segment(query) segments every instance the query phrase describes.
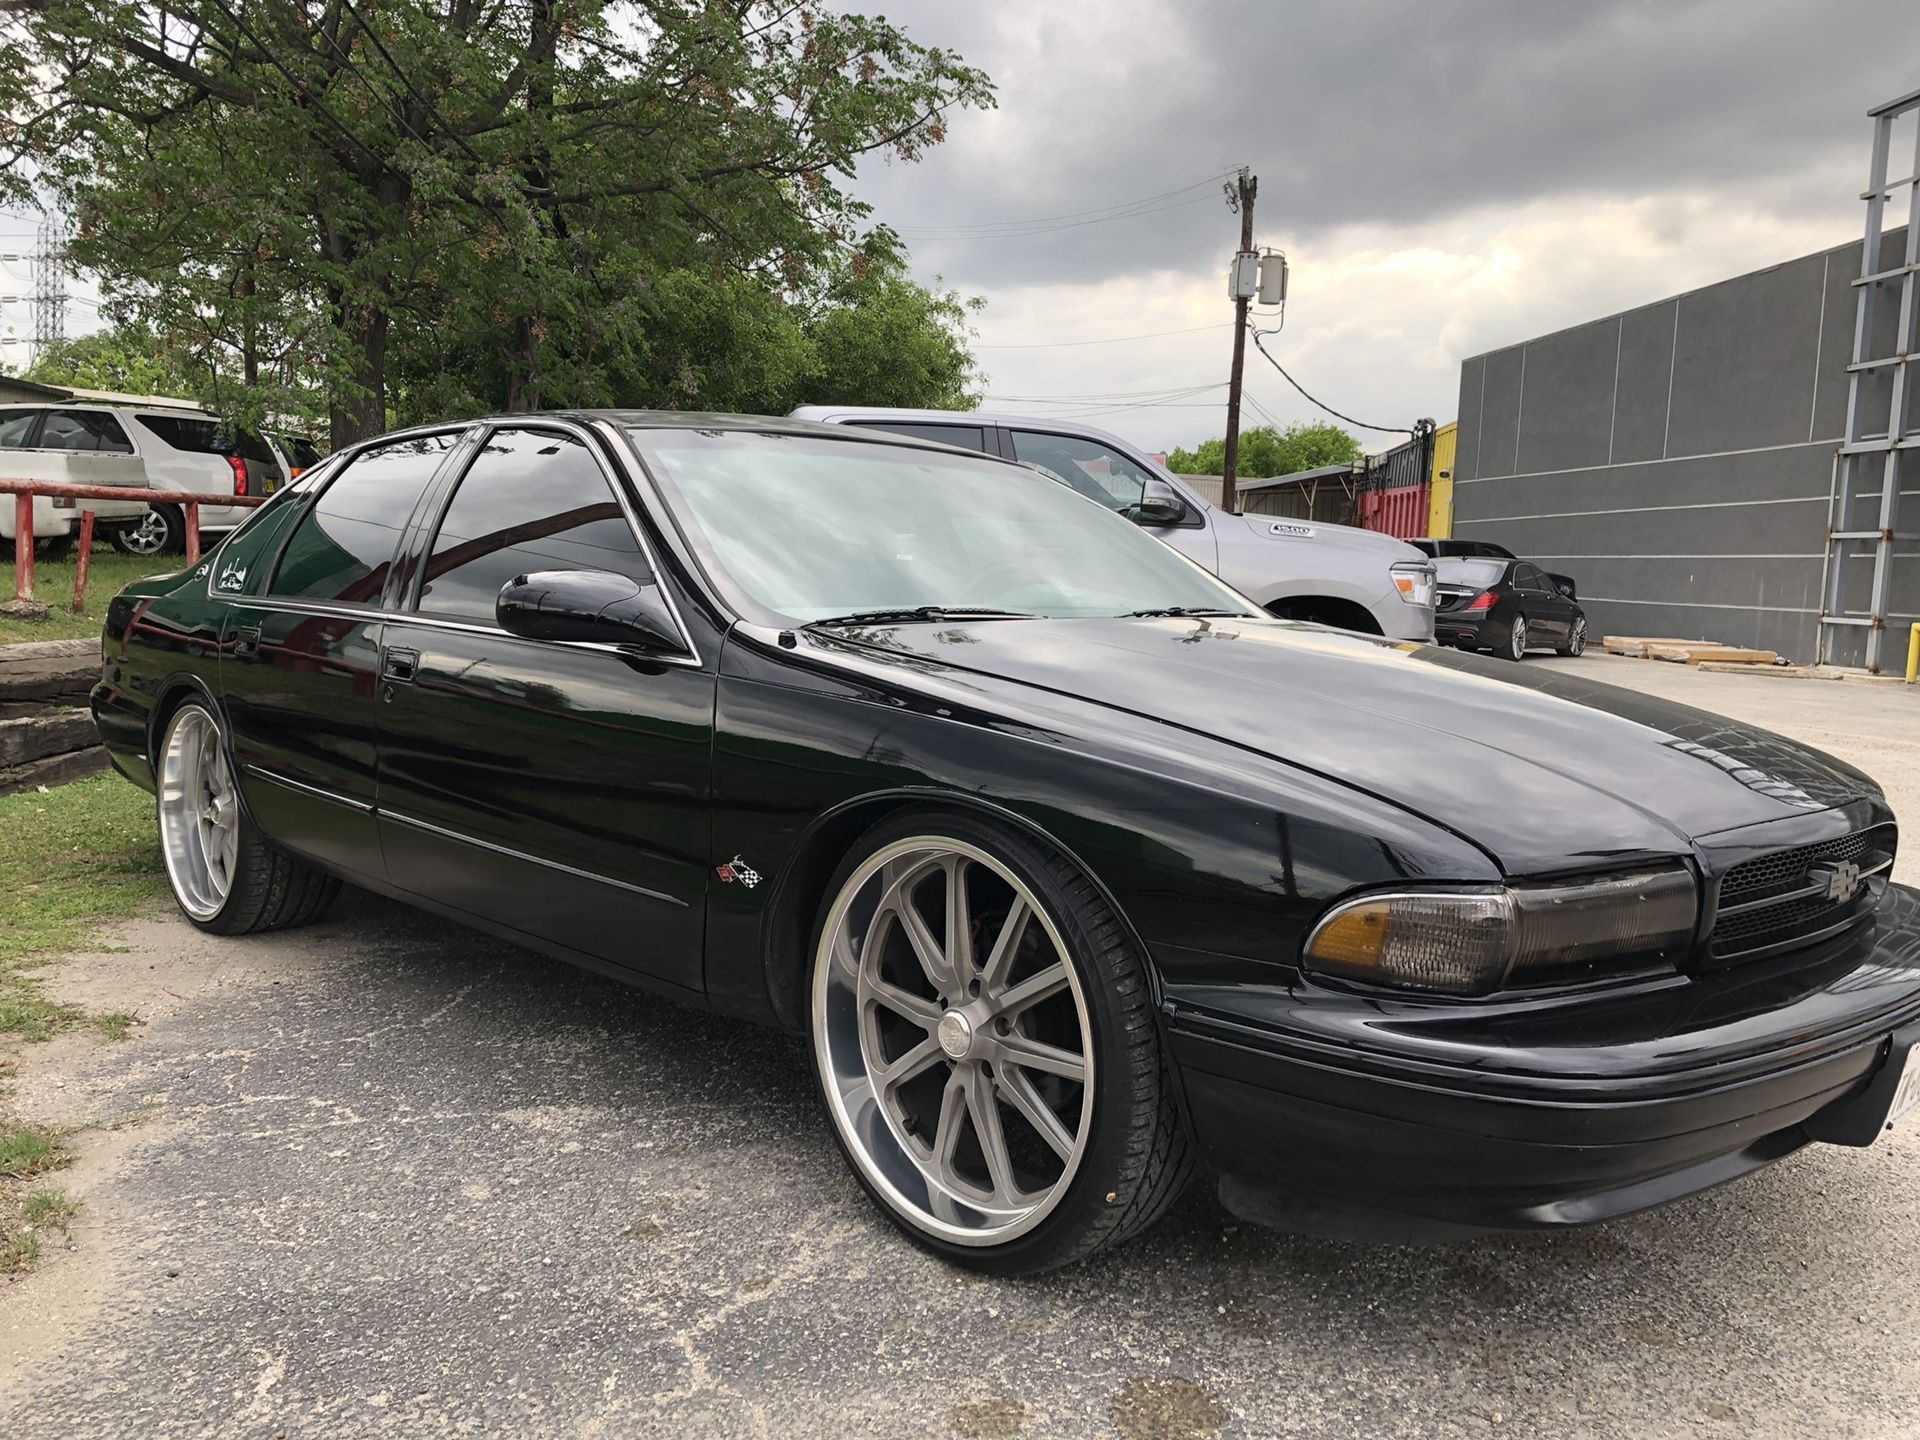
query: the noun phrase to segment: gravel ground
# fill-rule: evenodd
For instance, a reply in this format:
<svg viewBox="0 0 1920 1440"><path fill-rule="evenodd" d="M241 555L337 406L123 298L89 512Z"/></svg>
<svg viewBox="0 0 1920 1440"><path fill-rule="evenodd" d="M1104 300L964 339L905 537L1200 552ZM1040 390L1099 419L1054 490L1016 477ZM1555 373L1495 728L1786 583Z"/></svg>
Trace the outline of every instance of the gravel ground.
<svg viewBox="0 0 1920 1440"><path fill-rule="evenodd" d="M1297 1239L1232 1223L1202 1186L1145 1239L1103 1261L1032 1282L992 1282L944 1267L900 1240L872 1211L833 1151L798 1043L684 1010L353 893L321 927L262 940L212 941L167 915L130 925L121 952L76 957L58 970L57 992L94 1004L119 996L150 1022L125 1046L69 1038L24 1056L19 1102L41 1118L152 1117L86 1138L70 1182L87 1204L71 1250L0 1293L0 1434L8 1437L404 1435L1121 1437L1125 1440L1289 1436L1906 1436L1920 1434L1915 1292L1920 1292L1920 1126L1863 1151L1818 1148L1717 1192L1607 1227L1406 1250ZM1727 677L1739 692L1700 700L1812 738L1893 780L1888 761L1848 748L1882 694L1863 687ZM1894 692L1912 784L1920 734L1914 697ZM1623 661L1650 689L1722 678Z"/></svg>

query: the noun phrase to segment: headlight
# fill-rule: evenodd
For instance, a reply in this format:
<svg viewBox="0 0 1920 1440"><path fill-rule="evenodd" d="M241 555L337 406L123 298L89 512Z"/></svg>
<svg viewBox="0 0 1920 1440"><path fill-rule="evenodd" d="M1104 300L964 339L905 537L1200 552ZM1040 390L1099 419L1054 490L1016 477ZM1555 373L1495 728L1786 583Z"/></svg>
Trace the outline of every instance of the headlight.
<svg viewBox="0 0 1920 1440"><path fill-rule="evenodd" d="M1673 960L1682 956L1694 932L1698 911L1697 887L1689 871L1673 869L1551 884L1371 894L1338 905L1317 924L1304 946L1303 961L1308 970L1365 982L1458 995L1484 995L1512 981L1524 982L1581 971L1614 959Z"/></svg>
<svg viewBox="0 0 1920 1440"><path fill-rule="evenodd" d="M1432 567L1416 562L1399 562L1389 567L1393 583L1403 602L1421 606L1431 606L1434 598L1435 572Z"/></svg>

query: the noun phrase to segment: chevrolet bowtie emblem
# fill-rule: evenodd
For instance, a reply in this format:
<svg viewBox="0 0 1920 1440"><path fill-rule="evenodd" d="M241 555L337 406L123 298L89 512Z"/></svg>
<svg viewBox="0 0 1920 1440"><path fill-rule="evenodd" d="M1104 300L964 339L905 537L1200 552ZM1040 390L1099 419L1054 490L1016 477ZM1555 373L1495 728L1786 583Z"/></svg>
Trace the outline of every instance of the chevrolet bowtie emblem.
<svg viewBox="0 0 1920 1440"><path fill-rule="evenodd" d="M1833 903L1846 903L1854 897L1860 888L1862 875L1860 866L1848 860L1814 867L1807 872L1807 879L1810 884L1824 884L1824 897Z"/></svg>

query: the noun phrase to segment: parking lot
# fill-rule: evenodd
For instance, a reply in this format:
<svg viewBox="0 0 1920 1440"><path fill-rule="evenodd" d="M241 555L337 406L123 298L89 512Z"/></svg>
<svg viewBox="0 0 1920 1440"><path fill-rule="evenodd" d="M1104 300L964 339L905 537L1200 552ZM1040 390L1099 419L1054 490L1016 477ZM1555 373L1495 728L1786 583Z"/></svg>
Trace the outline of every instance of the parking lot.
<svg viewBox="0 0 1920 1440"><path fill-rule="evenodd" d="M1101 1433L1139 1440L1208 1436L1904 1436L1920 1432L1920 1370L1911 1333L1920 1266L1920 1131L1899 1132L1868 1151L1812 1149L1724 1190L1595 1230L1487 1238L1426 1250L1367 1248L1265 1232L1232 1222L1202 1185L1146 1239L1094 1264L1026 1282L989 1281L945 1267L900 1240L857 1189L829 1139L799 1042L692 1013L373 899L349 893L321 926L272 938L215 941L160 910L55 974L53 991L93 1006L134 1009L146 1023L125 1046L74 1036L22 1051L16 1086L23 1109L44 1123L114 1122L82 1137L70 1187L86 1204L71 1250L0 1294L0 1433L8 1436L441 1434L1043 1437ZM1877 775L1906 813L1920 813L1920 698L1900 688L1734 676L1597 657L1537 661L1726 711L1828 748Z"/></svg>

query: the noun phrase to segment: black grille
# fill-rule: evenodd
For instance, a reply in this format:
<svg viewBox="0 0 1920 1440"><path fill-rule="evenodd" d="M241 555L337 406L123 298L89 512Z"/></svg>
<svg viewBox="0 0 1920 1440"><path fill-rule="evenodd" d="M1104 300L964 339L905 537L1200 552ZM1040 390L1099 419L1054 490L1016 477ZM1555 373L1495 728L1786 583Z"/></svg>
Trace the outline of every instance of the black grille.
<svg viewBox="0 0 1920 1440"><path fill-rule="evenodd" d="M1811 936L1865 912L1873 903L1878 886L1863 886L1853 898L1839 903L1822 894L1786 898L1809 885L1808 870L1815 865L1851 862L1869 870L1891 861L1896 845L1895 827L1886 825L1815 844L1787 849L1740 862L1725 874L1719 892L1720 915L1709 942L1714 958L1727 958ZM1755 903L1757 908L1734 914L1725 913L1729 908Z"/></svg>

